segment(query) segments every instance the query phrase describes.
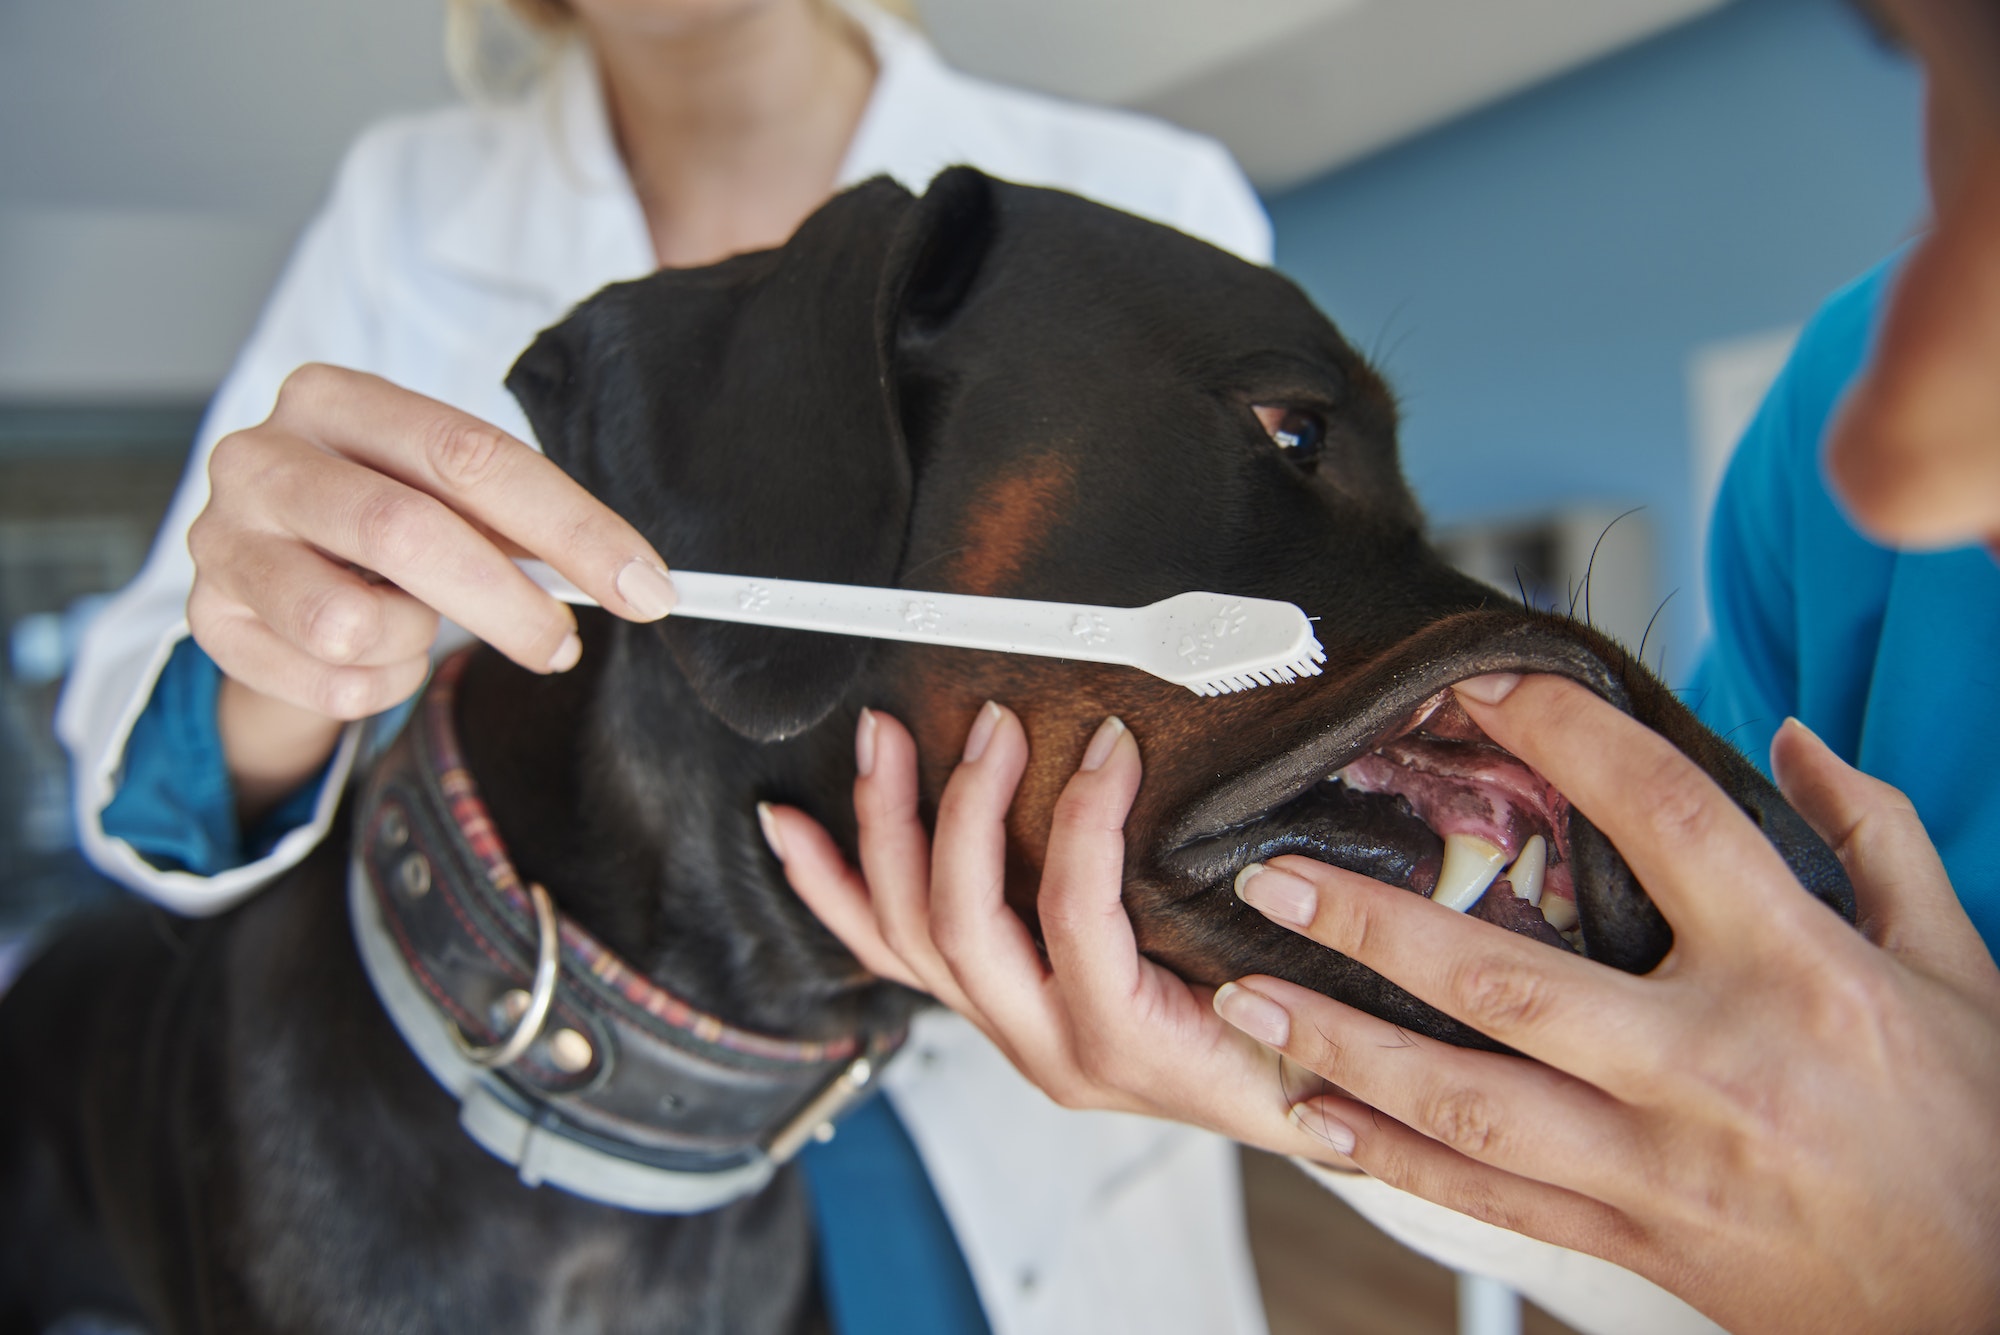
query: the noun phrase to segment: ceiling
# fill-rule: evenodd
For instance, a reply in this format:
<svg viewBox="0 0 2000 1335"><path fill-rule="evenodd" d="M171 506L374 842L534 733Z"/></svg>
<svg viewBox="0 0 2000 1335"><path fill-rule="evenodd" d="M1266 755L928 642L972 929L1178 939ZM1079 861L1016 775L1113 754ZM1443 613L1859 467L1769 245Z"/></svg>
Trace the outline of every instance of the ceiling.
<svg viewBox="0 0 2000 1335"><path fill-rule="evenodd" d="M75 0L37 4L0 2L0 398L204 397L228 365L301 222L323 193L343 146L369 120L451 99L441 57L442 0ZM1726 0L877 0L920 21L955 64L1005 81L1150 111L1219 137L1267 189L1295 183L1722 3Z"/></svg>
<svg viewBox="0 0 2000 1335"><path fill-rule="evenodd" d="M1260 187L1278 188L1304 180L1723 4L1728 0L1223 0L914 0L919 17L949 60L967 70L1062 95L1143 109L1215 136L1229 146Z"/></svg>

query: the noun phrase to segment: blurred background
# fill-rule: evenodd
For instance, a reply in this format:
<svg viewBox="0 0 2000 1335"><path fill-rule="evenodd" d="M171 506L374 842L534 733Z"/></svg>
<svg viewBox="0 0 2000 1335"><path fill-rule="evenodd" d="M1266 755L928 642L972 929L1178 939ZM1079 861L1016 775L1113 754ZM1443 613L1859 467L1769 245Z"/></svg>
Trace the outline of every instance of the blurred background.
<svg viewBox="0 0 2000 1335"><path fill-rule="evenodd" d="M1277 260L1389 374L1405 404L1404 463L1446 545L1469 570L1548 605L1572 598L1593 549L1592 616L1679 682L1692 666L1705 627L1698 570L1704 516L1730 447L1802 321L1823 297L1896 246L1922 216L1918 80L1835 0L898 0L956 65L1021 85L1152 112L1223 139L1262 189L1276 226ZM448 102L440 0L70 0L0 5L0 783L0 944L52 910L103 893L76 855L51 713L76 636L100 596L135 572L173 486L195 425L347 141L371 119ZM1294 1232L1265 1218L1267 1241Z"/></svg>

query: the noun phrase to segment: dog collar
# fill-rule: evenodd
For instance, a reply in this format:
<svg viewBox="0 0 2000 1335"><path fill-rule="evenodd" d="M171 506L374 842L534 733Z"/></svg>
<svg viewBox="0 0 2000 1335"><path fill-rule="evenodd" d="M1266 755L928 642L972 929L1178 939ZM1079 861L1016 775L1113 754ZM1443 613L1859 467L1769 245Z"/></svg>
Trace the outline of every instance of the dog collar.
<svg viewBox="0 0 2000 1335"><path fill-rule="evenodd" d="M692 1214L753 1194L810 1139L830 1139L836 1118L873 1086L904 1035L807 1043L751 1033L697 1010L641 974L552 907L545 892L520 881L458 751L452 714L455 690L470 653L443 663L402 733L377 761L362 790L349 883L350 917L366 974L399 1033L435 1079L460 1102L460 1124L477 1143L515 1168L528 1186L547 1182L601 1203L646 1212Z"/></svg>

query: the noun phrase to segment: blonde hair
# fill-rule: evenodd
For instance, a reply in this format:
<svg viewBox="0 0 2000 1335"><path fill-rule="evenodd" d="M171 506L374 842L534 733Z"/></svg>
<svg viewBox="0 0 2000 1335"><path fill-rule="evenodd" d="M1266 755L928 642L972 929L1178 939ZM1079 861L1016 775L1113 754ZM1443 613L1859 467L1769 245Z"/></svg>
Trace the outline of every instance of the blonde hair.
<svg viewBox="0 0 2000 1335"><path fill-rule="evenodd" d="M474 101L503 101L521 96L549 67L574 26L574 16L566 0L446 0L445 27L445 53L448 72L461 93Z"/></svg>

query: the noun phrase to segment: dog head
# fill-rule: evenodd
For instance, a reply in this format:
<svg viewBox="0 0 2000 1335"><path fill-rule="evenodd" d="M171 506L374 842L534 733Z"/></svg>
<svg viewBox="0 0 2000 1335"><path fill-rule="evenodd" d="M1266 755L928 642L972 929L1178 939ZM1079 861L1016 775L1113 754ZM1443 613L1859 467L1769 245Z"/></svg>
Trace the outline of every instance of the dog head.
<svg viewBox="0 0 2000 1335"><path fill-rule="evenodd" d="M1209 700L1128 669L681 620L622 630L633 663L692 692L743 748L799 747L807 779L759 778L790 790L724 793L746 813L757 796L798 801L848 835L847 784L828 781L860 705L880 706L911 724L933 799L983 701L1011 704L1027 726L1033 757L1010 819L1010 894L1030 913L1053 802L1103 717L1123 717L1145 749L1146 779L1127 827L1127 902L1146 953L1198 982L1272 972L1452 1042L1487 1041L1346 959L1271 925L1236 901L1231 879L1246 862L1299 852L1429 893L1439 880L1447 835L1476 834L1510 858L1543 839L1545 915L1489 892L1481 915L1636 973L1655 966L1672 934L1610 844L1529 768L1488 742L1451 702L1448 686L1483 671L1544 671L1568 675L1666 735L1707 770L1761 826L1810 890L1851 918L1852 894L1835 858L1754 769L1707 731L1622 649L1575 621L1529 610L1454 571L1430 548L1396 460L1396 407L1381 380L1291 282L1176 232L1065 194L1004 184L955 168L918 200L888 181L868 182L825 205L784 248L608 288L535 343L509 377L548 453L647 534L671 563L696 570L1130 606L1197 589L1294 601L1314 617L1329 659L1320 678Z"/></svg>

